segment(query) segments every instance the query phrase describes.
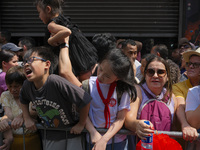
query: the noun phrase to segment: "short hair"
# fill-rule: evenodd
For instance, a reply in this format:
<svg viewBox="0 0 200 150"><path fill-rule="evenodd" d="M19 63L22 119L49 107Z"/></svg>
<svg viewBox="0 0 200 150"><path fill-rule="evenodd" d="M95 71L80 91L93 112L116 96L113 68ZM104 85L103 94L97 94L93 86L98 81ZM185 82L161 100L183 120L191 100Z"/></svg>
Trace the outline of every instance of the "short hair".
<svg viewBox="0 0 200 150"><path fill-rule="evenodd" d="M1 59L0 66L1 70L2 68L2 61L8 62L15 56L16 56L18 55L14 52L10 50L1 50L0 53L0 61Z"/></svg>
<svg viewBox="0 0 200 150"><path fill-rule="evenodd" d="M167 58L168 60L168 49L166 45L162 44L159 44L154 46L154 51L159 53L161 55L159 56L166 60Z"/></svg>
<svg viewBox="0 0 200 150"><path fill-rule="evenodd" d="M127 47L128 44L135 46L137 46L135 41L131 39L126 39L126 40L121 42L122 46L121 48L123 49L123 48Z"/></svg>
<svg viewBox="0 0 200 150"><path fill-rule="evenodd" d="M61 14L62 12L62 7L64 4L64 0L36 0L35 3L35 5L40 7L41 9L46 10L44 9L48 6L50 6L52 10L51 11L52 14L55 15L57 13Z"/></svg>
<svg viewBox="0 0 200 150"><path fill-rule="evenodd" d="M52 74L55 70L57 68L58 62L58 57L56 57L56 56L52 51L50 48L42 46L38 47L34 47L28 51L26 53L24 57L24 60L26 60L34 53L35 53L42 58L46 60L49 60L51 63L50 70L49 68L49 73Z"/></svg>
<svg viewBox="0 0 200 150"><path fill-rule="evenodd" d="M20 43L21 41L21 44L26 46L28 50L35 46L35 40L33 38L29 37L21 37L19 40Z"/></svg>
<svg viewBox="0 0 200 150"><path fill-rule="evenodd" d="M23 67L19 66L15 66L13 67L12 67L9 69L8 70L6 73L5 80L7 85L9 85L15 82L16 83L21 84L19 85L23 85L23 83L26 79L26 77L23 70Z"/></svg>
<svg viewBox="0 0 200 150"><path fill-rule="evenodd" d="M11 38L11 33L7 30L2 30L4 31L0 31L1 35L1 36L5 38L7 42L9 42Z"/></svg>
<svg viewBox="0 0 200 150"><path fill-rule="evenodd" d="M116 46L116 38L110 33L102 33L98 34L95 34L92 39L92 43L97 50L98 60L98 62L102 60L103 58L109 50L115 48Z"/></svg>

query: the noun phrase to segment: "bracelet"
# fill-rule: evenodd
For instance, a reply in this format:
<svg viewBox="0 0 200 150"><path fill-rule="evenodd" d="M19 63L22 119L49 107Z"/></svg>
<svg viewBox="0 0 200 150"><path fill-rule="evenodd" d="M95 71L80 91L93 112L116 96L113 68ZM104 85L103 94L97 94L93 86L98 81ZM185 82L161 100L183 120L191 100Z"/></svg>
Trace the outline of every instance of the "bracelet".
<svg viewBox="0 0 200 150"><path fill-rule="evenodd" d="M63 48L67 47L68 49L69 47L70 46L66 43L62 43L61 45L60 43L60 49Z"/></svg>

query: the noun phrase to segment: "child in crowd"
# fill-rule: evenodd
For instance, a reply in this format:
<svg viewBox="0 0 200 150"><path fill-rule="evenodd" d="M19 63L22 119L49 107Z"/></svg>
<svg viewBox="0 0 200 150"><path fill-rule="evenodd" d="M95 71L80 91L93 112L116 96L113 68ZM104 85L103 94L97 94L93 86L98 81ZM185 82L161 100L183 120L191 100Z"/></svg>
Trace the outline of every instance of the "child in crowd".
<svg viewBox="0 0 200 150"><path fill-rule="evenodd" d="M34 121L30 116L28 110L28 105L31 101L36 107L36 111L44 127L50 128L54 128L65 129L72 126L70 133L62 131L54 130L47 130L45 135L42 134L43 142L43 150L53 150L57 149L64 150L75 150L73 149L82 150L83 148L82 143L82 135L76 135L81 133L85 125L86 121L88 115L91 98L83 89L72 84L65 79L59 76L52 73L52 66L51 62L54 62L55 57L52 56L54 55L47 47L35 47L28 51L25 55L24 62L23 62L25 74L27 78L22 87L20 95L21 106L23 111L24 123L26 127L31 130L36 130L36 126ZM64 49L69 48L65 47L60 50Z"/></svg>
<svg viewBox="0 0 200 150"><path fill-rule="evenodd" d="M61 6L63 5L63 0L36 0L36 6L39 13L39 16L41 20L42 20L44 24L48 24L48 35L46 35L48 39L48 43L52 46L69 47L68 56L64 55L70 58L70 62L66 63L68 64L63 64L65 65L65 69L63 70L59 70L59 74L67 79L74 84L80 86L81 83L77 81L76 77L80 78L80 80L88 79L91 75L98 58L97 56L95 47L92 45L82 33L78 27L72 23L69 17L68 18L63 16L62 14L62 10ZM69 43L64 40L64 39L69 36ZM71 72L68 69L71 64L72 68ZM61 60L63 56L59 53L60 58ZM74 74L71 74L72 70Z"/></svg>
<svg viewBox="0 0 200 150"><path fill-rule="evenodd" d="M0 126L0 132L5 131L4 133L4 137L5 139L3 140L4 144L0 147L0 149L8 149L13 150L17 148L19 150L23 150L23 127L21 127L23 123L23 119L21 107L19 98L20 90L22 86L24 81L26 78L24 73L23 72L23 68L19 66L13 66L15 67L11 67L7 72L5 78L8 89L8 91L3 92L1 96L0 101L2 104L5 113L3 119L1 119ZM25 138L25 148L29 150L41 150L41 143L38 132L32 131L26 129L24 130ZM29 111L31 115L35 118L37 117L36 111L33 111L31 106L29 110ZM10 126L9 126L8 122L11 122L12 130Z"/></svg>
<svg viewBox="0 0 200 150"><path fill-rule="evenodd" d="M130 101L134 101L136 97L136 90L134 84L134 74L133 70L132 65L129 59L121 50L117 49L111 49L106 55L100 62L98 68L97 77L91 77L89 80L89 84L90 94L92 98L90 107L89 116L86 123L86 129L90 132L91 140L92 144L88 144L94 149L99 150L111 150L112 144L112 140L109 140L114 136L115 136L114 145L114 150L120 150L124 149L126 141L126 135L114 135L119 131L123 126L126 114L130 109ZM104 134L100 134L95 128L108 128L108 131ZM90 142L88 137L86 142Z"/></svg>
<svg viewBox="0 0 200 150"><path fill-rule="evenodd" d="M0 74L0 96L1 94L1 93L7 90L6 82L5 81L6 71L10 68L14 66L18 66L18 56L13 52L9 50L1 50L0 53L0 61L1 59L0 65L0 69L2 69L2 72Z"/></svg>

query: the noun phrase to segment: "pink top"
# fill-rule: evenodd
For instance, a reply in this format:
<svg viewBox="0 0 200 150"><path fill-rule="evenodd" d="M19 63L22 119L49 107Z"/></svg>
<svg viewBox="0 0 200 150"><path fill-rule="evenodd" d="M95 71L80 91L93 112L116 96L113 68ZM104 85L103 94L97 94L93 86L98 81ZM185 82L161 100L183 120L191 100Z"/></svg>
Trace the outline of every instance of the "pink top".
<svg viewBox="0 0 200 150"><path fill-rule="evenodd" d="M1 94L1 93L7 90L7 87L5 79L6 73L7 72L1 72L0 75L0 96Z"/></svg>

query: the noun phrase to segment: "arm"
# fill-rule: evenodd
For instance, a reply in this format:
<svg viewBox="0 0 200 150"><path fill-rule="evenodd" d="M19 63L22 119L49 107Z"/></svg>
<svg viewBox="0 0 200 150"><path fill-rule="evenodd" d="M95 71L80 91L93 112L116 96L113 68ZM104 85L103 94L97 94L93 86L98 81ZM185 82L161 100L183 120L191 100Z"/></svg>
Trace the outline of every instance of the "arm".
<svg viewBox="0 0 200 150"><path fill-rule="evenodd" d="M198 135L197 130L189 125L186 119L185 110L185 99L182 97L176 97L178 105L177 108L176 114L181 124L183 136L183 139L189 141L196 140L196 139Z"/></svg>
<svg viewBox="0 0 200 150"><path fill-rule="evenodd" d="M88 131L90 135L92 144L94 144L99 140L100 140L102 136L101 135L96 129L93 125L89 117L89 115L87 118L85 127Z"/></svg>
<svg viewBox="0 0 200 150"><path fill-rule="evenodd" d="M48 39L48 43L53 46L57 46L62 43L64 43L64 38L68 37L71 33L71 30L64 26L56 24L56 23L52 21L52 22L48 24L48 30L53 34L55 34Z"/></svg>
<svg viewBox="0 0 200 150"><path fill-rule="evenodd" d="M3 133L4 138L3 143L5 143L1 146L0 147L1 150L10 150L10 148L14 138L13 139L13 134L11 129L9 130L7 130L7 131Z"/></svg>
<svg viewBox="0 0 200 150"><path fill-rule="evenodd" d="M5 116L6 116L11 120L15 119L14 118L13 113L12 115L12 111L10 107L5 106L3 107Z"/></svg>
<svg viewBox="0 0 200 150"><path fill-rule="evenodd" d="M113 123L109 128L105 134L101 137L101 139L96 142L93 148L93 149L98 150L105 150L106 148L106 146L108 142L122 127L124 123L126 114L127 114L128 110L124 109L120 111L119 111L117 115L117 117L115 121Z"/></svg>
<svg viewBox="0 0 200 150"><path fill-rule="evenodd" d="M73 84L79 86L79 88L82 84L81 83L73 73L72 71L72 67L71 62L69 56L69 49L66 47L60 49L59 60L59 75L63 77ZM65 43L68 43L68 39L70 38L65 38Z"/></svg>
<svg viewBox="0 0 200 150"><path fill-rule="evenodd" d="M154 131L150 130L153 129L153 125L151 124L150 126L144 123L144 120L141 120L137 119L137 114L141 103L142 97L142 95L141 90L139 86L136 86L137 92L138 97L137 97L136 101L131 103L130 106L131 106L131 110L127 113L125 121L125 127L134 133L136 133L141 139L145 139L143 138Z"/></svg>
<svg viewBox="0 0 200 150"><path fill-rule="evenodd" d="M0 125L0 132L3 132L10 129L10 125L7 123L12 121L5 115L1 118Z"/></svg>
<svg viewBox="0 0 200 150"><path fill-rule="evenodd" d="M189 124L193 127L197 129L199 129L200 127L200 116L199 118L200 110L200 105L193 111L187 111L186 113L186 117Z"/></svg>
<svg viewBox="0 0 200 150"><path fill-rule="evenodd" d="M37 130L35 123L35 122L31 117L29 111L29 105L27 104L22 104L21 102L21 108L23 112L24 124L27 129L35 131L36 130Z"/></svg>
<svg viewBox="0 0 200 150"><path fill-rule="evenodd" d="M199 100L200 102L200 97L198 95L199 93L198 88L191 88L193 89L189 89L186 100L186 110L185 108L186 114L186 118L189 124L193 127L197 129L199 129L200 127L200 104Z"/></svg>
<svg viewBox="0 0 200 150"><path fill-rule="evenodd" d="M73 127L72 128L70 131L70 133L79 134L81 133L85 126L89 111L90 105L90 103L87 104L87 105L80 109L80 118L78 123Z"/></svg>

